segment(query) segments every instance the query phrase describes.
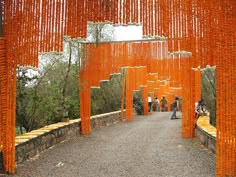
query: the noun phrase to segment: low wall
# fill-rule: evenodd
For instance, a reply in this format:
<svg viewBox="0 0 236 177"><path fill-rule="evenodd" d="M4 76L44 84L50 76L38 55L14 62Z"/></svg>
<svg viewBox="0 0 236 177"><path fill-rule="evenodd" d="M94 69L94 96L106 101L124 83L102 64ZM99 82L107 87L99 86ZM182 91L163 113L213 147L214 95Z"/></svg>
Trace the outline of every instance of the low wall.
<svg viewBox="0 0 236 177"><path fill-rule="evenodd" d="M120 122L120 117L121 111L116 111L118 112L114 112L102 114L94 116L91 117L91 128L95 128L105 126L109 126L110 124L114 124L118 122Z"/></svg>
<svg viewBox="0 0 236 177"><path fill-rule="evenodd" d="M216 152L216 128L211 125L210 125L209 121L209 117L205 116L202 116L198 118L196 125L195 132L195 136L198 137L202 144L205 146L214 153Z"/></svg>
<svg viewBox="0 0 236 177"><path fill-rule="evenodd" d="M0 174L4 172L3 164L3 160L2 153L0 150Z"/></svg>
<svg viewBox="0 0 236 177"><path fill-rule="evenodd" d="M79 136L80 136L81 123L81 119L76 119L74 120L70 120L67 122L61 122L54 124L49 125L44 127L27 133L16 137L16 164L19 164L33 157L48 148L56 144L72 137ZM120 117L121 111L115 111L117 112L113 112L94 116L91 117L91 128L93 128L105 126L116 123L120 121ZM0 171L2 166L2 155L0 151ZM124 115L125 117L125 112Z"/></svg>

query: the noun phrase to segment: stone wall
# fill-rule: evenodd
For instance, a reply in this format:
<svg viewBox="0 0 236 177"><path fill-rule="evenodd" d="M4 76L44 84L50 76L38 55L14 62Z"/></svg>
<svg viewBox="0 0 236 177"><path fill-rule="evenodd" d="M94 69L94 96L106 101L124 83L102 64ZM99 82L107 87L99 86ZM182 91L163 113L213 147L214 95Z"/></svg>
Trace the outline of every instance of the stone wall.
<svg viewBox="0 0 236 177"><path fill-rule="evenodd" d="M120 111L116 111L118 112L115 112L103 114L98 115L94 116L91 117L91 126L92 128L96 128L105 126L109 126L110 124L114 124L119 122L120 120Z"/></svg>
<svg viewBox="0 0 236 177"><path fill-rule="evenodd" d="M21 163L28 159L33 157L46 149L62 141L71 137L78 136L80 133L80 122L77 122L70 124L60 127L56 127L48 132L46 132L43 134L37 136L29 140L24 142L17 145L16 146L16 164Z"/></svg>
<svg viewBox="0 0 236 177"><path fill-rule="evenodd" d="M72 137L79 136L80 136L80 132L81 124L80 118L75 120L71 120L67 122L61 122L47 126L44 127L40 129L29 132L23 135L19 136L16 137L16 164L19 164L31 158L45 150L50 147L56 144ZM91 117L91 128L95 128L100 127L107 126L111 124L118 123L120 120L120 115L121 111L115 111L117 112L113 112L94 116ZM0 172L4 171L3 170L2 160L2 154L0 151Z"/></svg>
<svg viewBox="0 0 236 177"><path fill-rule="evenodd" d="M3 165L3 161L2 152L0 150L0 174L4 172Z"/></svg>
<svg viewBox="0 0 236 177"><path fill-rule="evenodd" d="M216 152L216 128L209 124L209 118L204 116L203 117L199 117L199 118L196 125L195 132L195 136L199 139L201 143L214 153Z"/></svg>

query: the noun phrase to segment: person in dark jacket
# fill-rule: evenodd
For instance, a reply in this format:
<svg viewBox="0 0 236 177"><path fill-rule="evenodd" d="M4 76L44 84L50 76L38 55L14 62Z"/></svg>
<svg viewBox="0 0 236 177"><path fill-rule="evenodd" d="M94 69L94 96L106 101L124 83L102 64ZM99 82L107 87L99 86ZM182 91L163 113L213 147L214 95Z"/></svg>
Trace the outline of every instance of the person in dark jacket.
<svg viewBox="0 0 236 177"><path fill-rule="evenodd" d="M174 103L172 105L173 112L171 116L171 120L172 120L177 118L176 113L178 109L178 97L176 97Z"/></svg>
<svg viewBox="0 0 236 177"><path fill-rule="evenodd" d="M160 102L161 104L161 111L163 112L167 111L166 110L167 101L165 97L163 97Z"/></svg>

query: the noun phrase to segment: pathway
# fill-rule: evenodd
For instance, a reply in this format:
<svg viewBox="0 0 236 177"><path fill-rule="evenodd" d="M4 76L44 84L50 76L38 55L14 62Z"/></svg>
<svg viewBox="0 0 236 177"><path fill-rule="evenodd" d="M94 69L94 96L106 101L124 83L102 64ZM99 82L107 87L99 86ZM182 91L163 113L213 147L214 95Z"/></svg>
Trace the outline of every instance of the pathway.
<svg viewBox="0 0 236 177"><path fill-rule="evenodd" d="M159 113L155 112L151 115L147 116L136 116L133 122L122 122L106 127L93 129L91 135L87 136L78 136L52 147L33 159L17 166L17 171L15 177L215 177L215 155L208 150L196 139L185 139L181 138L181 119L171 120L168 118L171 113Z"/></svg>

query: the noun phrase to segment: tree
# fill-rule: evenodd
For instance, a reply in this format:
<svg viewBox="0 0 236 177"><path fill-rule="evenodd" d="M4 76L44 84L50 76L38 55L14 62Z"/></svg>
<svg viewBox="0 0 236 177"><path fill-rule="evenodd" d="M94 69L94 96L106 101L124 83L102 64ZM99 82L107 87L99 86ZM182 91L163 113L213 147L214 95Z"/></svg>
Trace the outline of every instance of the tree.
<svg viewBox="0 0 236 177"><path fill-rule="evenodd" d="M32 119L29 119L29 116L27 110L29 97L33 91L32 88L27 86L28 83L31 82L37 79L37 77L30 77L28 74L28 69L26 68L22 68L18 67L17 70L17 90L16 109L16 118L17 116L16 122L19 127L20 127L21 135L23 132L23 127L27 130L25 131L30 131L32 127L32 123L33 123Z"/></svg>
<svg viewBox="0 0 236 177"><path fill-rule="evenodd" d="M142 98L141 91L136 91L133 96L133 103L135 110L136 111L138 115L142 115L144 111L144 108L143 103L144 105Z"/></svg>
<svg viewBox="0 0 236 177"><path fill-rule="evenodd" d="M98 47L99 42L106 41L110 41L114 40L114 29L113 24L112 26L110 22L97 22L99 23L88 22L87 27L87 40L90 42L94 42Z"/></svg>
<svg viewBox="0 0 236 177"><path fill-rule="evenodd" d="M202 97L204 100L206 104L207 108L210 113L210 123L215 126L216 124L216 88L215 71L215 67L211 67L207 66L206 68L202 70L202 80L201 89Z"/></svg>
<svg viewBox="0 0 236 177"><path fill-rule="evenodd" d="M101 87L93 87L91 93L91 113L92 115L105 113L120 110L121 106L121 74L114 74L110 76L110 80L105 80L101 81L100 86Z"/></svg>
<svg viewBox="0 0 236 177"><path fill-rule="evenodd" d="M2 4L0 1L0 37L4 36L3 35L3 30L2 17L2 13L3 15L2 10Z"/></svg>
<svg viewBox="0 0 236 177"><path fill-rule="evenodd" d="M24 127L26 131L30 131L55 122L61 121L63 114L61 109L65 104L68 109L68 113L71 118L79 118L79 98L77 69L78 65L76 64L70 64L70 72L67 72L66 68L68 67L68 63L61 60L60 57L54 57L39 73L36 78L31 78L27 75L28 69L19 69L17 79L17 122L20 127ZM65 87L65 81L66 83L66 90Z"/></svg>

